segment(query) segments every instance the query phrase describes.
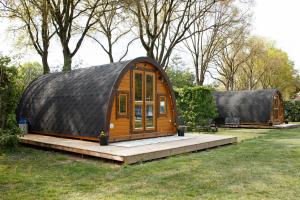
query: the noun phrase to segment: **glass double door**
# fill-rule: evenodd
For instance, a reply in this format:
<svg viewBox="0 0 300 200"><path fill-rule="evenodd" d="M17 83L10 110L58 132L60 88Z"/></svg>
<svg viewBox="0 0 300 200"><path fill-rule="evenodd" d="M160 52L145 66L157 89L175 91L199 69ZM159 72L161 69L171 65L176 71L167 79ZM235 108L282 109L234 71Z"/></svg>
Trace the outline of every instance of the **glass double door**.
<svg viewBox="0 0 300 200"><path fill-rule="evenodd" d="M155 73L151 72L141 71L137 70L133 70L133 107L133 118L132 122L133 127L133 131L137 132L150 130L154 130L156 126L155 121L156 114L155 111Z"/></svg>

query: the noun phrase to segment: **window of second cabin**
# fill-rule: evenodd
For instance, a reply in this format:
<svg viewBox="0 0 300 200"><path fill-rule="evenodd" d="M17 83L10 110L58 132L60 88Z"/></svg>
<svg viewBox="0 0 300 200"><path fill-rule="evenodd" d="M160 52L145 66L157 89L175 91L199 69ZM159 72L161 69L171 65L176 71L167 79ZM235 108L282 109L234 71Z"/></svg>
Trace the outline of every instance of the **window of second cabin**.
<svg viewBox="0 0 300 200"><path fill-rule="evenodd" d="M117 114L122 115L127 115L127 94L119 94L119 103L118 101L119 105L119 113Z"/></svg>
<svg viewBox="0 0 300 200"><path fill-rule="evenodd" d="M166 114L166 96L160 96L159 99L159 113L162 114Z"/></svg>

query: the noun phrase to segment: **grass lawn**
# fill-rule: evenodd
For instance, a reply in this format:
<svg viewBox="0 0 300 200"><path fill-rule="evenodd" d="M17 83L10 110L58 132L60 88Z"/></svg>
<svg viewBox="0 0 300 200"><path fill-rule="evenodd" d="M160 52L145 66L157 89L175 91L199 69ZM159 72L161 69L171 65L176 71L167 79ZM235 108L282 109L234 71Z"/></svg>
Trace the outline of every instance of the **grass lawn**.
<svg viewBox="0 0 300 200"><path fill-rule="evenodd" d="M136 199L248 199L300 199L300 128L283 130L273 130L262 133L250 128L250 132L242 131L223 130L218 134L232 133L245 136L249 134L259 136L251 139L246 139L236 145L226 146L196 153L191 153L139 164L126 166L118 165L93 159L83 159L63 153L41 150L20 146L14 152L8 151L0 151L0 199Z"/></svg>
<svg viewBox="0 0 300 200"><path fill-rule="evenodd" d="M234 136L238 137L238 140L239 142L244 140L247 139L256 138L256 137L264 135L270 132L270 129L255 129L237 128L219 128L218 132L216 132L216 135L227 135Z"/></svg>
<svg viewBox="0 0 300 200"><path fill-rule="evenodd" d="M300 124L300 122L288 122L291 124Z"/></svg>

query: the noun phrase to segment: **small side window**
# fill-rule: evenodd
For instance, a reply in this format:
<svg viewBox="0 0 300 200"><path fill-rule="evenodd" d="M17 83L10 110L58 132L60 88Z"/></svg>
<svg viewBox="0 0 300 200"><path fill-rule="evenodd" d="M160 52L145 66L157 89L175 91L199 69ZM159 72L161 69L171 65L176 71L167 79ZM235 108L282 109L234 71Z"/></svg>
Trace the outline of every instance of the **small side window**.
<svg viewBox="0 0 300 200"><path fill-rule="evenodd" d="M120 92L118 93L117 106L117 117L120 118L124 117L128 117L128 93L124 92Z"/></svg>
<svg viewBox="0 0 300 200"><path fill-rule="evenodd" d="M160 112L158 112L160 116L164 116L167 115L167 99L165 95L159 95L158 102L159 100L159 106L158 111Z"/></svg>

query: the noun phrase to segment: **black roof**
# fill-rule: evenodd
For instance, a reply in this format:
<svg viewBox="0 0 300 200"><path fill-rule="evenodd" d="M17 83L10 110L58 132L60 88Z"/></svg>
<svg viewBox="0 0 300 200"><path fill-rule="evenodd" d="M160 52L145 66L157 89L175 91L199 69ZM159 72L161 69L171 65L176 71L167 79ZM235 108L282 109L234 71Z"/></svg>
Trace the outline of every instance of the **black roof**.
<svg viewBox="0 0 300 200"><path fill-rule="evenodd" d="M129 70L129 68L139 62L146 62L150 63L158 69L163 75L168 84L170 83L164 72L157 62L152 59L145 57L141 57L132 60L79 69L68 72L55 73L44 75L32 82L25 91L20 101L17 111L17 119L25 118L29 121L30 131L35 131L49 133L58 133L75 136L80 136L97 137L100 131L107 131L109 128L110 113L115 93L122 76Z"/></svg>
<svg viewBox="0 0 300 200"><path fill-rule="evenodd" d="M216 121L220 123L224 123L225 118L239 118L241 123L245 122L250 123L259 123L264 124L268 123L271 118L273 99L274 95L280 92L276 89L264 89L262 90L253 90L235 91L215 92L214 95L219 115L218 119Z"/></svg>

